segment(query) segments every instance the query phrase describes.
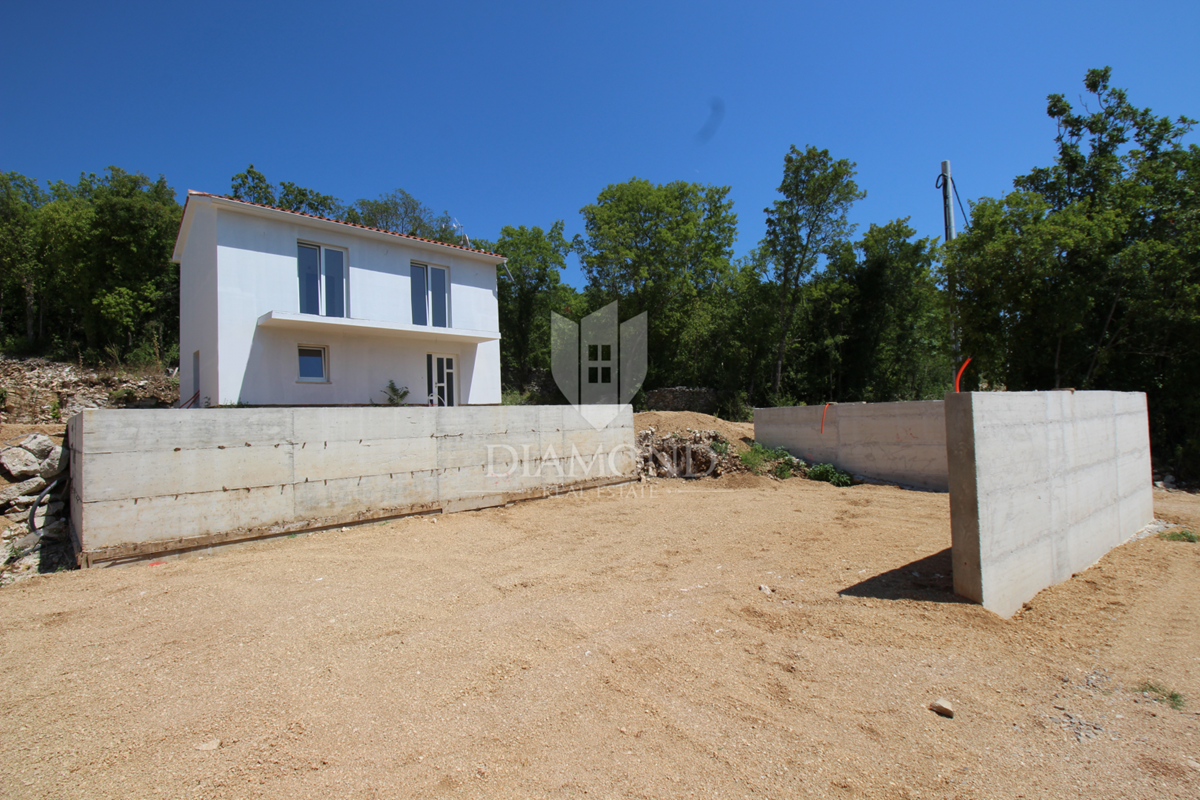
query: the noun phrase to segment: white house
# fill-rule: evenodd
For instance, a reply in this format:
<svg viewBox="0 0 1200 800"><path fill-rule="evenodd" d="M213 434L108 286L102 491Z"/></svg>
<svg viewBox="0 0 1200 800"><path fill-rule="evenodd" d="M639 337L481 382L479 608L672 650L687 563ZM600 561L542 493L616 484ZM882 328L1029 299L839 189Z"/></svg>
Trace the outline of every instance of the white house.
<svg viewBox="0 0 1200 800"><path fill-rule="evenodd" d="M195 406L242 403L250 405L358 405L382 401L388 380L410 390L406 403L452 405L499 404L501 396L496 268L506 260L494 254L200 192L189 192L172 259L180 265L180 402L196 397Z"/></svg>

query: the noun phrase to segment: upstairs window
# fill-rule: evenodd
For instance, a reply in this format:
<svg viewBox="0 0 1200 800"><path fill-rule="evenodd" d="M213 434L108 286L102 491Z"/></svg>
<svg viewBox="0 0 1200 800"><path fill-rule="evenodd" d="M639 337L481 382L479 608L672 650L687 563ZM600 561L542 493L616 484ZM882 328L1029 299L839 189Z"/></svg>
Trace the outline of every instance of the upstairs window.
<svg viewBox="0 0 1200 800"><path fill-rule="evenodd" d="M301 243L298 246L298 270L300 301L300 313L336 317L345 317L346 254L344 250Z"/></svg>
<svg viewBox="0 0 1200 800"><path fill-rule="evenodd" d="M444 328L448 327L449 310L448 301L449 287L448 272L446 268L413 263L410 271L411 283L412 317L413 325L427 325Z"/></svg>

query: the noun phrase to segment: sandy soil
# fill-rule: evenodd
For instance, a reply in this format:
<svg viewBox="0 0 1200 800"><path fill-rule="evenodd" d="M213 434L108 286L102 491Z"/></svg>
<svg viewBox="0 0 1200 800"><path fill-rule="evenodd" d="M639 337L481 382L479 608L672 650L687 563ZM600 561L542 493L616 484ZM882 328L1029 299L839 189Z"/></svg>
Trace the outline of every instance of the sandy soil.
<svg viewBox="0 0 1200 800"><path fill-rule="evenodd" d="M667 412L652 411L635 414L635 430L642 431L653 427L658 434L673 432L681 433L688 429L695 430L715 430L736 446L737 450L743 451L749 448L754 439L754 427L752 422L744 423L729 422L709 415L692 412Z"/></svg>
<svg viewBox="0 0 1200 800"><path fill-rule="evenodd" d="M222 553L127 568L46 575L0 590L0 797L688 797L1197 797L1200 785L1200 546L1151 538L1117 548L1095 567L1043 593L1013 621L960 601L949 590L948 496L867 485L840 489L821 483L737 475L713 481L657 481L448 516L428 517L256 543ZM1159 494L1176 518L1200 520L1200 498ZM1136 690L1147 680L1187 698L1181 711ZM939 718L926 707L941 696L954 703L954 719Z"/></svg>

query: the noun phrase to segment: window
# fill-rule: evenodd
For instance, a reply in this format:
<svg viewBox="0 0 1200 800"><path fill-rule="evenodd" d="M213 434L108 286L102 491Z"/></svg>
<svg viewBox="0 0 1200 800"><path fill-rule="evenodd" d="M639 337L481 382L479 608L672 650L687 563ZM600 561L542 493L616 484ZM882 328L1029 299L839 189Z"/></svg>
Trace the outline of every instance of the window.
<svg viewBox="0 0 1200 800"><path fill-rule="evenodd" d="M298 381L303 382L325 383L329 382L328 363L328 348L324 346L308 346L300 345L298 349L299 366Z"/></svg>
<svg viewBox="0 0 1200 800"><path fill-rule="evenodd" d="M449 310L448 299L449 289L448 270L445 268L411 263L411 280L412 318L414 325L430 325L434 327L448 327Z"/></svg>
<svg viewBox="0 0 1200 800"><path fill-rule="evenodd" d="M427 375L428 401L430 406L455 406L454 391L454 356L433 354L427 354Z"/></svg>
<svg viewBox="0 0 1200 800"><path fill-rule="evenodd" d="M612 383L612 345L603 345L589 344L588 349L588 384L595 384L600 383L607 384Z"/></svg>
<svg viewBox="0 0 1200 800"><path fill-rule="evenodd" d="M300 313L336 317L345 317L346 251L317 245L299 243L298 248L298 272L300 296Z"/></svg>

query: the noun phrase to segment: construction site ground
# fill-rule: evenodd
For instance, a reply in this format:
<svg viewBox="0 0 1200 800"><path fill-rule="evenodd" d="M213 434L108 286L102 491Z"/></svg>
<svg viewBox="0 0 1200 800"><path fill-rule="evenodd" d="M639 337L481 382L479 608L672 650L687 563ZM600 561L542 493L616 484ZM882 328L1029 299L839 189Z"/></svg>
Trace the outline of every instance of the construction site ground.
<svg viewBox="0 0 1200 800"><path fill-rule="evenodd" d="M948 496L873 485L836 488L826 483L735 474L716 479L660 480L445 516L430 516L259 542L211 555L34 577L0 590L0 796L7 798L773 797L899 798L1198 797L1200 782L1200 545L1151 537L1121 546L1074 579L1042 592L1011 621L957 598L951 591ZM1156 491L1156 515L1200 532L1200 496ZM942 697L955 708L952 720L928 709Z"/></svg>

